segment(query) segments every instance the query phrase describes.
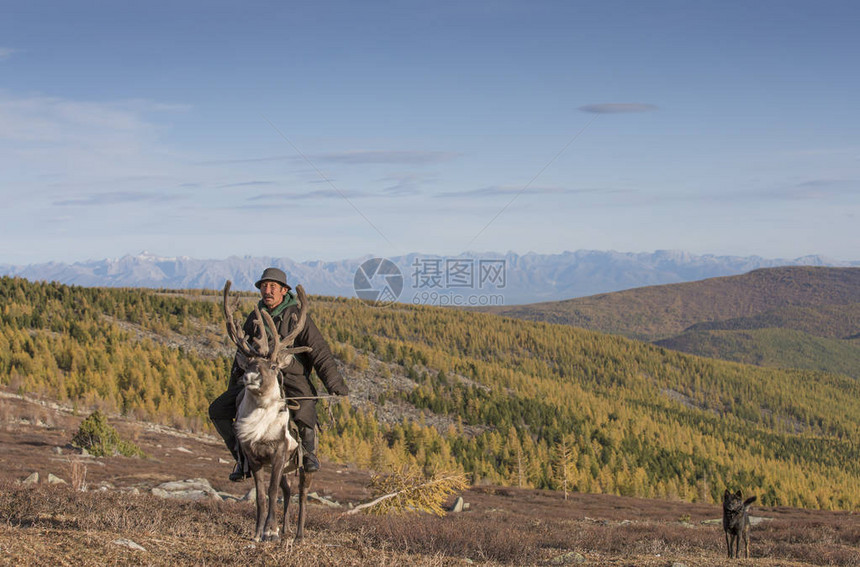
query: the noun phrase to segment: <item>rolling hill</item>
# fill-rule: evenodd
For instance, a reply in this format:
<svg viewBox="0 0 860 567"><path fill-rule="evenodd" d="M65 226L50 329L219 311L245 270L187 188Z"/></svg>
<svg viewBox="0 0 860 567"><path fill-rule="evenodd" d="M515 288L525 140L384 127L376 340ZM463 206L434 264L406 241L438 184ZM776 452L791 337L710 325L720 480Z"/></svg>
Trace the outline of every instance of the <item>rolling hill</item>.
<svg viewBox="0 0 860 567"><path fill-rule="evenodd" d="M515 306L498 306L475 309L481 311L530 320L564 324L651 341L671 337L697 324L754 317L777 309L818 306L842 306L860 303L860 268L782 267L756 270L742 275L707 279L694 282L646 287L561 301Z"/></svg>
<svg viewBox="0 0 860 567"><path fill-rule="evenodd" d="M744 275L709 279L696 282L649 287L562 301L510 307L481 308L481 311L531 320L564 324L646 340L665 347L703 356L759 365L840 372L860 379L860 268L783 267L756 270Z"/></svg>

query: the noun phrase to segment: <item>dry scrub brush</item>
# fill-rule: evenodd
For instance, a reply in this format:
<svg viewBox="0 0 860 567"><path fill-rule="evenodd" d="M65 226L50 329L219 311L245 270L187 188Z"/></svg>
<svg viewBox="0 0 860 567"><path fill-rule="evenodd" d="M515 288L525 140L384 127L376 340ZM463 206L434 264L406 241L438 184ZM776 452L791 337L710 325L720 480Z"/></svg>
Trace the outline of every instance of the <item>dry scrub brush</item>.
<svg viewBox="0 0 860 567"><path fill-rule="evenodd" d="M465 490L469 485L464 474L459 472L436 472L428 478L415 466L404 466L396 473L385 475L376 475L371 478L371 489L378 497L367 503L358 506L346 513L353 514L362 510L379 515L417 511L430 513L439 516L445 516L443 504L453 492Z"/></svg>

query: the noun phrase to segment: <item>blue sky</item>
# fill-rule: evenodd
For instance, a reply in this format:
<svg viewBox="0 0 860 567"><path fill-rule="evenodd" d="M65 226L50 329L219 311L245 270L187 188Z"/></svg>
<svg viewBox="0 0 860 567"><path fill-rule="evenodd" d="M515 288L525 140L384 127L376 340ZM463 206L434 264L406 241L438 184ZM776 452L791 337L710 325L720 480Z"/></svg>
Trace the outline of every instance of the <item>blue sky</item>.
<svg viewBox="0 0 860 567"><path fill-rule="evenodd" d="M860 260L860 72L860 6L855 2L241 2L10 2L3 2L0 37L0 263L19 264L115 257L147 250L158 255L210 258L244 255L333 260L369 254L387 256L416 252L452 255L468 250L553 253L581 249L645 252L658 249L789 258L818 253L842 260Z"/></svg>

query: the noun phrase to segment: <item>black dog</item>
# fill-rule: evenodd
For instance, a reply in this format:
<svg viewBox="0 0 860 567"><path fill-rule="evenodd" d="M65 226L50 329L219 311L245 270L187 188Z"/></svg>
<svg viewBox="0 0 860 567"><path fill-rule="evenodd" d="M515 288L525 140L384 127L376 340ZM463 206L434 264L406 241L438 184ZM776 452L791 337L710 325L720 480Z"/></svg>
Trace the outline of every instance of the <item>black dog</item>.
<svg viewBox="0 0 860 567"><path fill-rule="evenodd" d="M729 558L739 558L740 539L743 538L745 557L749 559L749 535L750 523L748 515L748 507L757 499L755 495L743 501L742 491L738 490L734 495L726 488L723 501L723 527L725 534Z"/></svg>

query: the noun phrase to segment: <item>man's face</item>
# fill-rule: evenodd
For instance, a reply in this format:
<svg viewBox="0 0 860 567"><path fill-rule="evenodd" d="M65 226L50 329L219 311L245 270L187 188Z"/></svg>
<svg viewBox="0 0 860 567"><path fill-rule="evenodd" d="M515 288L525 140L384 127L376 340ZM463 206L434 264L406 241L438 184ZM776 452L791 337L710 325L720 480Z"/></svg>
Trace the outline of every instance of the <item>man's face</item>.
<svg viewBox="0 0 860 567"><path fill-rule="evenodd" d="M271 310L278 306L284 299L287 293L287 288L276 282L272 281L265 281L261 283L260 288L261 297L264 305Z"/></svg>

